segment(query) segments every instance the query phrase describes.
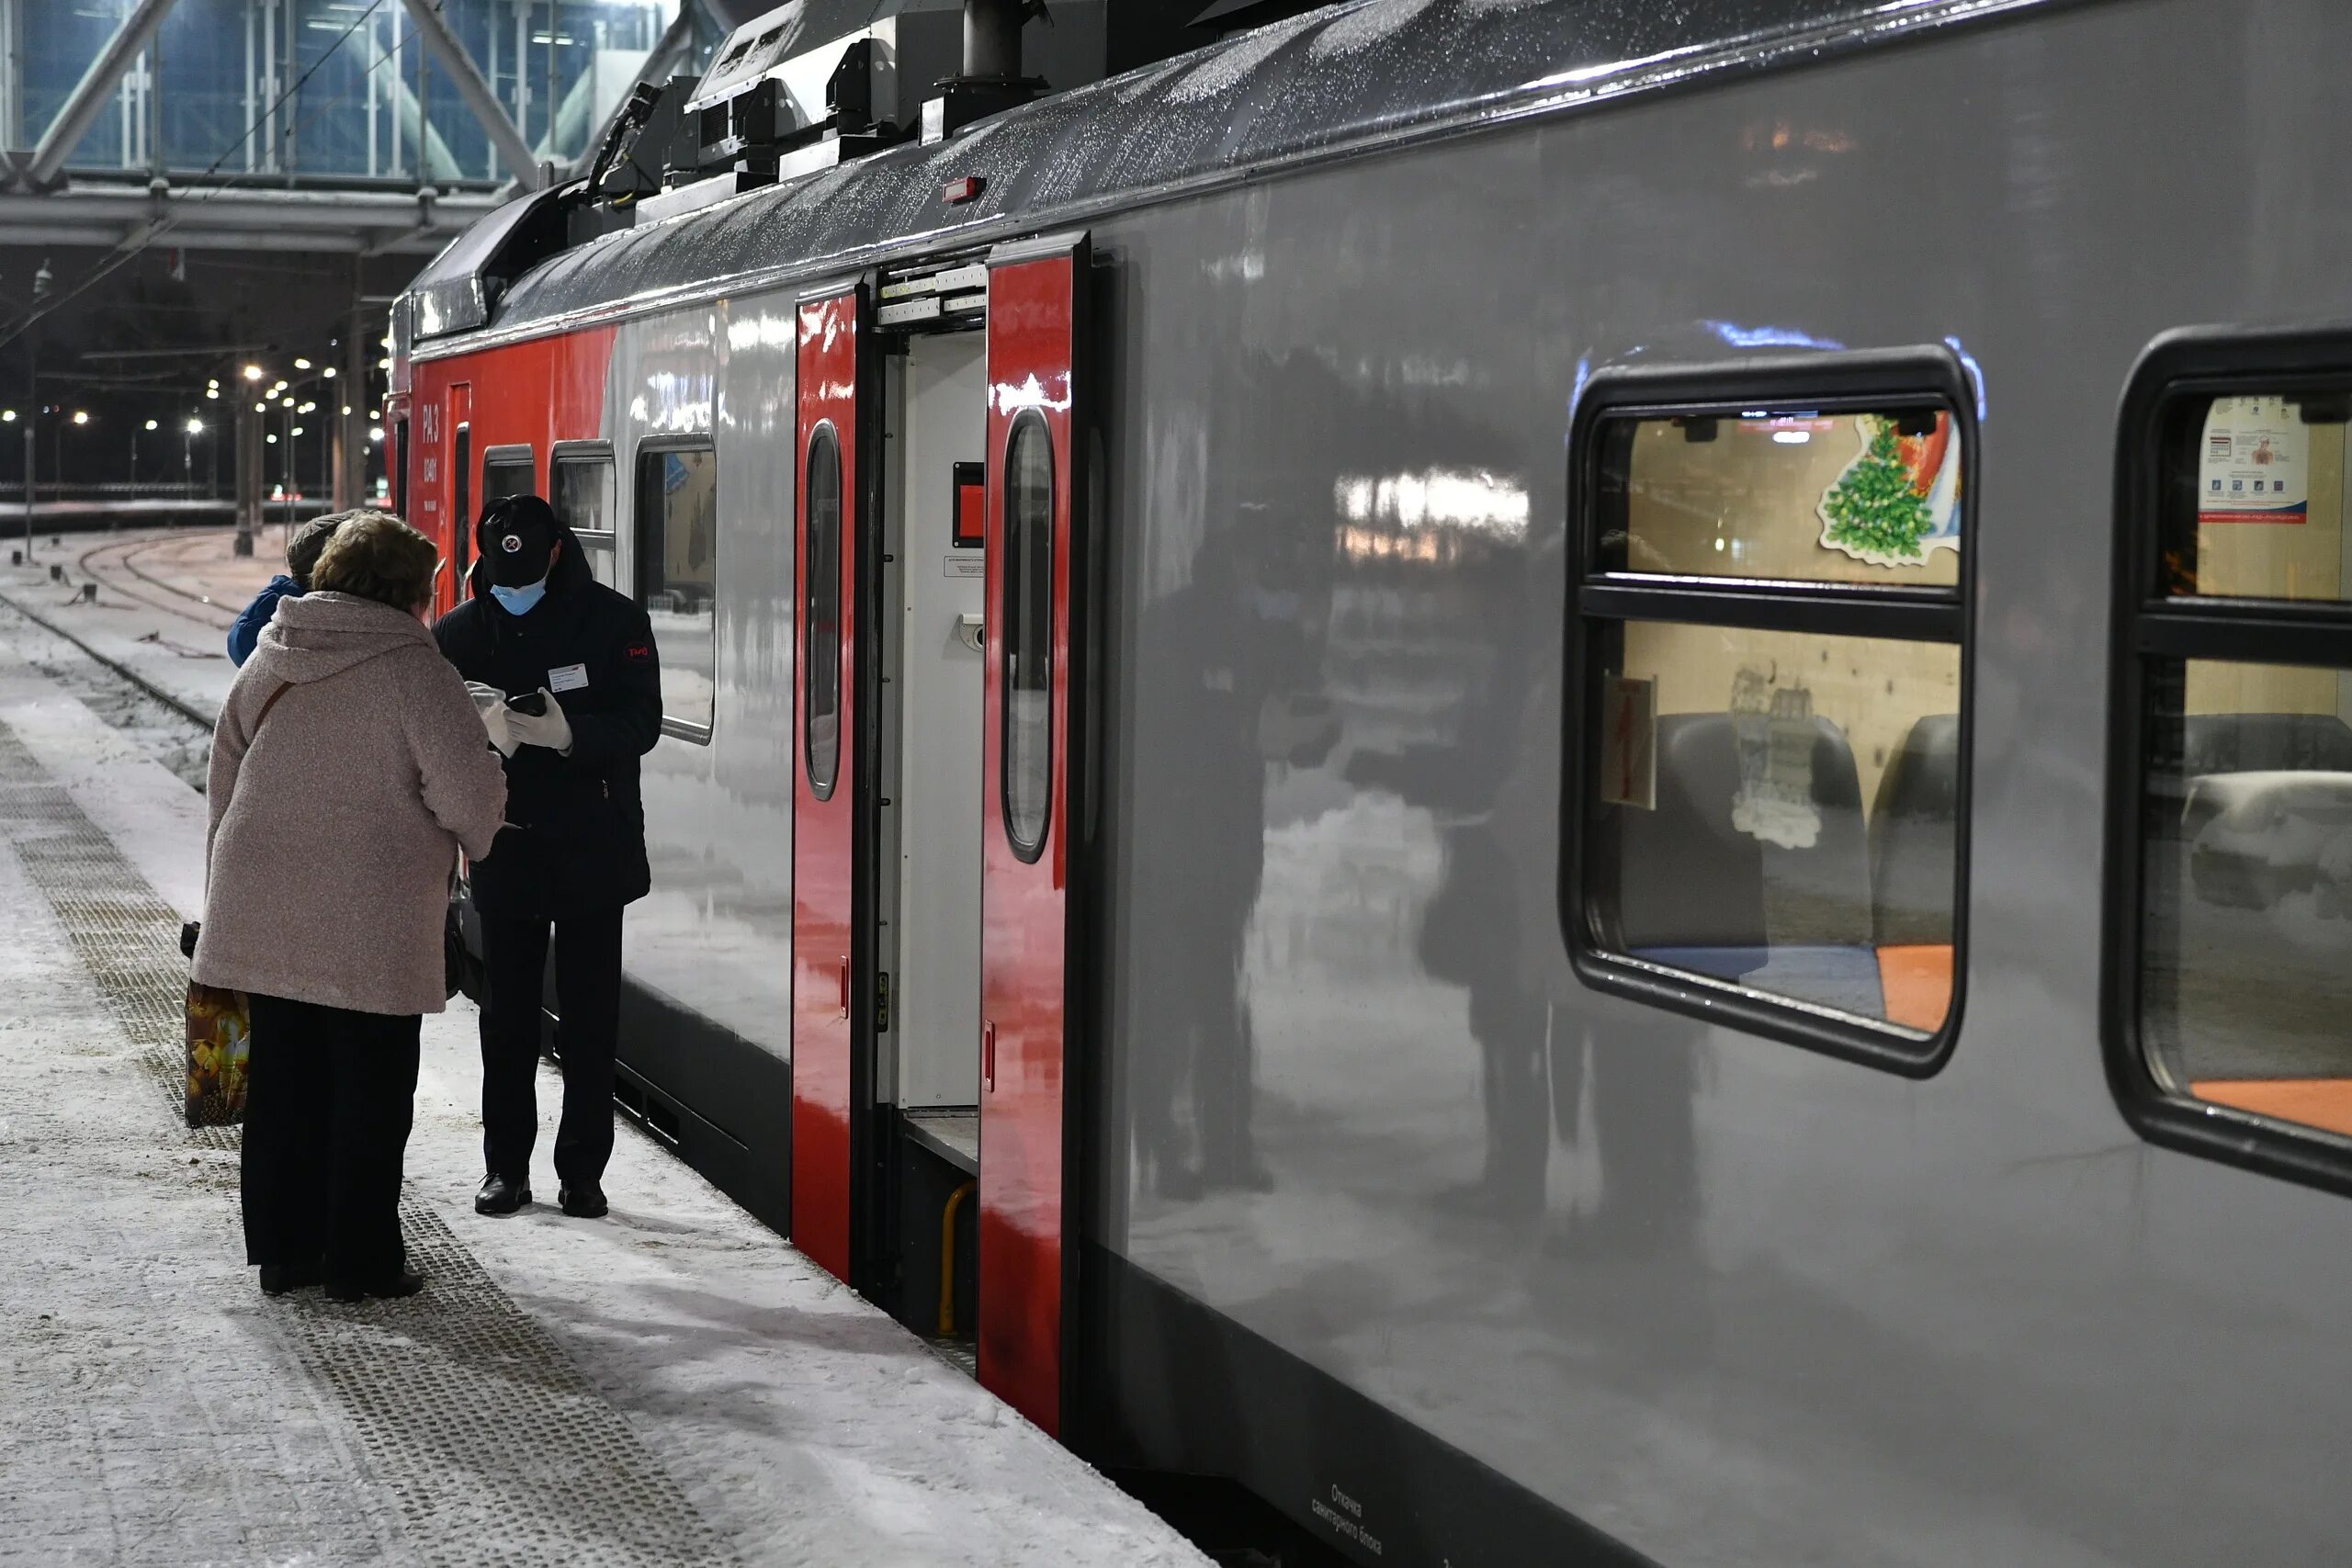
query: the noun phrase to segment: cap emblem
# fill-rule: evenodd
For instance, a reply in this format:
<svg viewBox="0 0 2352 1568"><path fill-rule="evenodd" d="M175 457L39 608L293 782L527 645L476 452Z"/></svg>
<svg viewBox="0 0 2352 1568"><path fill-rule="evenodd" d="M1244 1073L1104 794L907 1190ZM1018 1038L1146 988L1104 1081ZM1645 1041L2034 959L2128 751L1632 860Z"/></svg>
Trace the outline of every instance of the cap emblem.
<svg viewBox="0 0 2352 1568"><path fill-rule="evenodd" d="M501 539L501 546L504 552L510 555L518 554L522 547L522 541L518 534L509 533Z"/></svg>

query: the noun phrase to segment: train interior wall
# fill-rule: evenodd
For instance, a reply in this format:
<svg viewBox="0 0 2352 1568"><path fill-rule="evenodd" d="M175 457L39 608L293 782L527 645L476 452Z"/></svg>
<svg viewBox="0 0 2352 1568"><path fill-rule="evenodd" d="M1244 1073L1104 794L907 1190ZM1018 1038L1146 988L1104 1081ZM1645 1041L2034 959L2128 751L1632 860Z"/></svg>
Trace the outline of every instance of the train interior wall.
<svg viewBox="0 0 2352 1568"><path fill-rule="evenodd" d="M957 466L980 463L985 443L985 338L969 332L913 337L893 367L886 406L897 411L886 473L886 610L896 623L883 636L889 687L883 719L887 772L883 890L887 931L881 967L891 976L891 1021L883 1043L891 1101L908 1110L976 1107L979 1094L980 836L983 557L978 546L957 543Z"/></svg>

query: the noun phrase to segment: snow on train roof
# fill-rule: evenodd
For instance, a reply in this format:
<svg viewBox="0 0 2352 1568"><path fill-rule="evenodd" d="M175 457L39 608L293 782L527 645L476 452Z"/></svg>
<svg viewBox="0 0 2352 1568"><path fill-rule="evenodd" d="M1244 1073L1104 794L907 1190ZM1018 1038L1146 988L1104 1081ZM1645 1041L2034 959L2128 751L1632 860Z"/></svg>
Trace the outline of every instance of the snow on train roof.
<svg viewBox="0 0 2352 1568"><path fill-rule="evenodd" d="M1050 96L988 120L942 144L903 146L677 217L606 235L547 260L516 278L495 305L488 331L500 336L858 264L898 248L942 249L1080 220L1090 214L1430 130L1542 113L1724 70L1804 59L1930 26L2029 9L2058 0L1365 0L1315 11L1104 82ZM944 204L942 185L968 175L984 181L980 197L958 208ZM463 236L418 278L418 289L436 281L466 244Z"/></svg>

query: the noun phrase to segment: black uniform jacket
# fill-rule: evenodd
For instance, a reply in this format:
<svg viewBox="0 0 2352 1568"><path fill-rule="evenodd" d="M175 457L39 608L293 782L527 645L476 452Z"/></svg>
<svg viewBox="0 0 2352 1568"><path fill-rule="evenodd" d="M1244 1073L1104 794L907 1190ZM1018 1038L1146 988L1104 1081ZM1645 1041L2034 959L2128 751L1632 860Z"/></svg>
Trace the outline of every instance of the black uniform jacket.
<svg viewBox="0 0 2352 1568"><path fill-rule="evenodd" d="M645 611L628 598L594 580L578 539L560 523L560 549L542 600L526 615L512 615L491 595L479 524L468 600L437 621L434 630L441 649L464 677L518 695L548 688L563 709L573 736L569 756L539 746L521 746L505 763L509 792L506 822L489 858L471 868L471 889L477 908L492 919L553 918L623 905L645 896L650 887L639 762L660 738L662 710L658 654Z"/></svg>

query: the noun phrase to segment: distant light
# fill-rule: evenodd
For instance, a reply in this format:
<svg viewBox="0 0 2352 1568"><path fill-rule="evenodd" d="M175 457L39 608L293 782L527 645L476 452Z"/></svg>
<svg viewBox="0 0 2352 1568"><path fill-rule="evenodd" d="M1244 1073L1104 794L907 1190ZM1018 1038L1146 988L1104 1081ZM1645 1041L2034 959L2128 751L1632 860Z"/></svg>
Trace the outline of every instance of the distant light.
<svg viewBox="0 0 2352 1568"><path fill-rule="evenodd" d="M299 370L309 370L312 368L312 362L306 357L298 356L292 362L293 367Z"/></svg>
<svg viewBox="0 0 2352 1568"><path fill-rule="evenodd" d="M17 410L12 409L0 410L0 422L14 423L17 417Z"/></svg>
<svg viewBox="0 0 2352 1568"><path fill-rule="evenodd" d="M322 374L324 378L333 378L339 373L334 366L328 366L322 370Z"/></svg>
<svg viewBox="0 0 2352 1568"><path fill-rule="evenodd" d="M153 432L159 428L159 423L155 419L150 418L144 423L144 429L149 432Z"/></svg>
<svg viewBox="0 0 2352 1568"><path fill-rule="evenodd" d="M206 427L202 421L198 418L192 417L187 421L185 428L187 434L192 436L204 434Z"/></svg>
<svg viewBox="0 0 2352 1568"><path fill-rule="evenodd" d="M390 371L392 367L392 360L389 357L385 357L379 360L379 368Z"/></svg>
<svg viewBox="0 0 2352 1568"><path fill-rule="evenodd" d="M266 437L267 444L277 444L278 436L274 433L270 433Z"/></svg>
<svg viewBox="0 0 2352 1568"><path fill-rule="evenodd" d="M281 378L275 383L271 389L273 394L281 393L288 389L289 383L287 379Z"/></svg>
<svg viewBox="0 0 2352 1568"><path fill-rule="evenodd" d="M368 434L368 438L371 443L380 443L385 437L385 431L379 426L371 426Z"/></svg>
<svg viewBox="0 0 2352 1568"><path fill-rule="evenodd" d="M249 381L258 382L266 374L262 367L254 364L246 364L243 369L243 376Z"/></svg>
<svg viewBox="0 0 2352 1568"><path fill-rule="evenodd" d="M86 412L76 410L72 416L73 422L76 426L86 425L89 422L89 416Z"/></svg>
<svg viewBox="0 0 2352 1568"><path fill-rule="evenodd" d="M220 397L220 392L217 385L209 389L205 394L208 400L218 400Z"/></svg>
<svg viewBox="0 0 2352 1568"><path fill-rule="evenodd" d="M257 402L254 405L254 409L256 413L262 413L266 412L268 405L265 402Z"/></svg>
<svg viewBox="0 0 2352 1568"><path fill-rule="evenodd" d="M352 413L353 410L349 405L344 405L341 409L341 415L347 417Z"/></svg>
<svg viewBox="0 0 2352 1568"><path fill-rule="evenodd" d="M220 384L218 378L212 378L208 379L208 388L217 389Z"/></svg>
<svg viewBox="0 0 2352 1568"><path fill-rule="evenodd" d="M290 437L300 437L306 434L304 426L294 426L289 433Z"/></svg>
<svg viewBox="0 0 2352 1568"><path fill-rule="evenodd" d="M1719 553L1724 551L1726 547L1725 540L1719 536L1713 542L1713 547Z"/></svg>
<svg viewBox="0 0 2352 1568"><path fill-rule="evenodd" d="M1773 431L1771 439L1776 443L1785 445L1802 445L1809 443L1810 434L1804 430L1783 429Z"/></svg>
<svg viewBox="0 0 2352 1568"><path fill-rule="evenodd" d="M304 414L308 414L315 410L317 406L316 401L305 401L300 407L297 412Z"/></svg>
<svg viewBox="0 0 2352 1568"><path fill-rule="evenodd" d="M281 399L281 407L290 410L295 407L295 400L288 396Z"/></svg>

